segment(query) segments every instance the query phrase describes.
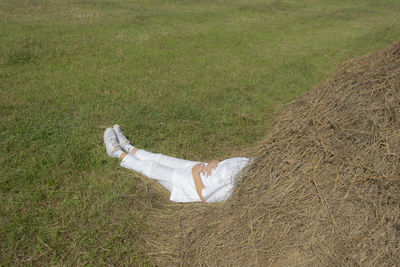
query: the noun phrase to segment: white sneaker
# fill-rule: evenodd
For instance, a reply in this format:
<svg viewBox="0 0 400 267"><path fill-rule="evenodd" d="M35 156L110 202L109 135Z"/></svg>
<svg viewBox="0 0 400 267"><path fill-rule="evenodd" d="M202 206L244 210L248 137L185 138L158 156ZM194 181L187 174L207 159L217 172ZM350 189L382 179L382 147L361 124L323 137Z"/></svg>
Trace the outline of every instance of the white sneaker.
<svg viewBox="0 0 400 267"><path fill-rule="evenodd" d="M113 152L117 151L116 148L120 148L121 150L121 146L119 144L117 136L113 128L108 128L105 130L104 137L104 141L106 148L107 154L112 157L118 157Z"/></svg>
<svg viewBox="0 0 400 267"><path fill-rule="evenodd" d="M117 124L115 124L113 128L117 136L119 143L119 145L123 147L128 144L130 144L130 142L123 133L120 126Z"/></svg>

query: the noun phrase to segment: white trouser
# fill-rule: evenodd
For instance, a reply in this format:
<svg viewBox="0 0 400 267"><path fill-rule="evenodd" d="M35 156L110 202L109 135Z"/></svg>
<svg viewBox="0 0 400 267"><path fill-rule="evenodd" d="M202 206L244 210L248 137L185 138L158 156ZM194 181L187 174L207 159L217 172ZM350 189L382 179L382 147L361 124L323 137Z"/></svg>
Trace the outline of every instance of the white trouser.
<svg viewBox="0 0 400 267"><path fill-rule="evenodd" d="M175 172L179 169L191 167L200 162L189 161L164 155L157 153L153 153L140 149L134 154L129 154L122 160L121 165L123 167L134 170L148 177L156 180L171 192L173 187L173 179Z"/></svg>

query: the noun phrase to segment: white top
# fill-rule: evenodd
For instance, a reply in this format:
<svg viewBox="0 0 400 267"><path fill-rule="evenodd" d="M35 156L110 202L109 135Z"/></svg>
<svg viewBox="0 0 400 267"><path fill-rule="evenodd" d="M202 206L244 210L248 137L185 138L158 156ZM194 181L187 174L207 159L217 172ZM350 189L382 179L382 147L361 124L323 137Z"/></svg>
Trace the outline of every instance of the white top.
<svg viewBox="0 0 400 267"><path fill-rule="evenodd" d="M220 202L228 199L233 191L235 184L235 177L248 163L250 159L241 157L235 157L220 162L216 168L212 171L212 175L208 177L201 174L200 176L205 187L202 191L202 195L207 203ZM188 168L180 169L175 172L173 186L170 198L171 201L180 202L197 202L201 201L196 190L191 170L193 168Z"/></svg>

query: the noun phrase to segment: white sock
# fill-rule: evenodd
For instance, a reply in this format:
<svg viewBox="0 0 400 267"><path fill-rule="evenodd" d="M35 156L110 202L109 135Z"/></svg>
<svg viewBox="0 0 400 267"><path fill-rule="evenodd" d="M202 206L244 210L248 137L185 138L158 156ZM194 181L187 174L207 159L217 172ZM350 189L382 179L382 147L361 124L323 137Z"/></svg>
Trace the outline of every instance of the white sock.
<svg viewBox="0 0 400 267"><path fill-rule="evenodd" d="M112 153L114 157L119 158L120 158L120 156L124 153L121 149L117 149L119 150L115 151Z"/></svg>
<svg viewBox="0 0 400 267"><path fill-rule="evenodd" d="M129 153L136 147L130 144L126 144L124 145L123 146L124 150L125 150Z"/></svg>

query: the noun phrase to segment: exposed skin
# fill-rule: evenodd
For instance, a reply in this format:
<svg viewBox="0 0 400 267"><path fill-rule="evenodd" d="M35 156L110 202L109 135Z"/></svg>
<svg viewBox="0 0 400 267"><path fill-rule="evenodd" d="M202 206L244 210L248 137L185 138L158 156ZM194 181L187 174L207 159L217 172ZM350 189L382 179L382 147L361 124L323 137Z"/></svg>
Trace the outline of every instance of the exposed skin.
<svg viewBox="0 0 400 267"><path fill-rule="evenodd" d="M212 174L212 170L216 168L220 161L216 160L211 160L207 165L204 163L199 163L195 165L192 169L192 173L196 189L197 192L200 198L203 203L207 203L202 195L202 191L205 187L201 179L200 174L206 175L207 177L211 175Z"/></svg>
<svg viewBox="0 0 400 267"><path fill-rule="evenodd" d="M124 152L124 154L123 152L119 158L121 161L127 156L127 153ZM130 153L131 154L133 154L134 155L139 149L135 147L135 148L132 149ZM115 152L121 149L120 147L117 147L112 151Z"/></svg>
<svg viewBox="0 0 400 267"><path fill-rule="evenodd" d="M200 174L206 175L207 177L212 175L212 171L217 167L220 162L221 161L215 160L211 160L208 164L204 163L199 163L195 165L192 169L192 173L196 189L197 192L200 198L203 203L207 203L202 195L202 191L205 187L201 179ZM135 147L131 150L130 154L135 154L139 149ZM122 153L120 157L121 162L127 155L127 153ZM122 148L120 148L119 146L112 151L115 152Z"/></svg>

